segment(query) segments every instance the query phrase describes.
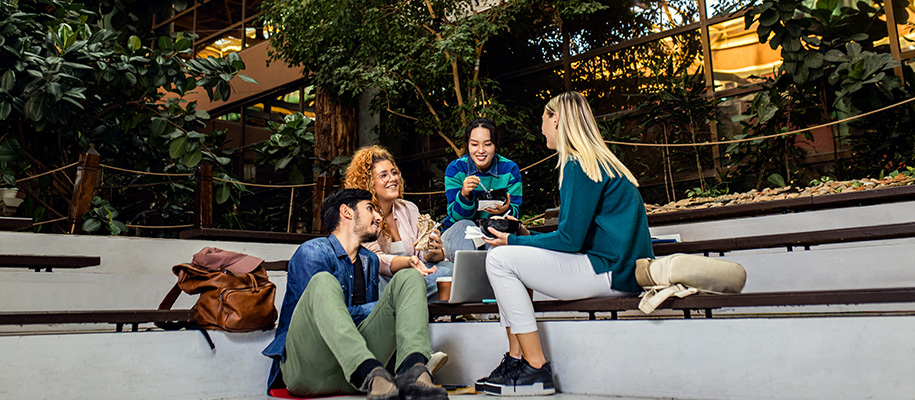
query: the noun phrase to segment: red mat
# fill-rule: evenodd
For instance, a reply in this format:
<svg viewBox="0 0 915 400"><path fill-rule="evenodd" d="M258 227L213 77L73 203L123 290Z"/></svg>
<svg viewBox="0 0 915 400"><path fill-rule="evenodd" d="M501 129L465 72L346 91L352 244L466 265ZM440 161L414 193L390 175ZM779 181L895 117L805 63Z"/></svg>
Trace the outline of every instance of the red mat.
<svg viewBox="0 0 915 400"><path fill-rule="evenodd" d="M288 389L282 388L284 389L270 389L268 394L272 397L286 399L313 399L308 397L298 397L293 395L289 393ZM326 398L341 397L345 397L338 395L337 396L315 397L313 398Z"/></svg>

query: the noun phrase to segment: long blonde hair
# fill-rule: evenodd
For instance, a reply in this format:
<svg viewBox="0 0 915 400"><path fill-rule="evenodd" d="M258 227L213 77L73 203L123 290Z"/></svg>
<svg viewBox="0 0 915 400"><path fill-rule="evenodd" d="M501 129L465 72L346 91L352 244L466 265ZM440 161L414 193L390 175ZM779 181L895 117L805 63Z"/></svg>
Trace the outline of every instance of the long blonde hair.
<svg viewBox="0 0 915 400"><path fill-rule="evenodd" d="M638 181L625 165L612 153L603 140L590 107L585 97L578 92L572 91L563 93L551 99L545 107L545 112L551 117L558 113L559 117L558 122L557 149L559 156L557 166L560 170L560 176L559 181L561 186L563 178L563 170L569 159L573 157L578 161L586 175L593 181L598 182L602 181L602 170L606 171L611 178L621 174L637 187Z"/></svg>
<svg viewBox="0 0 915 400"><path fill-rule="evenodd" d="M377 145L373 145L360 148L354 154L346 170L344 188L353 189L362 189L371 193L371 202L380 213L382 213L378 199L375 191L374 178L374 165L379 162L386 160L390 162L398 172L400 171L390 152L386 149ZM403 176L399 174L398 197L403 197L404 183ZM384 219L382 219L381 227L384 233L391 237L391 232Z"/></svg>

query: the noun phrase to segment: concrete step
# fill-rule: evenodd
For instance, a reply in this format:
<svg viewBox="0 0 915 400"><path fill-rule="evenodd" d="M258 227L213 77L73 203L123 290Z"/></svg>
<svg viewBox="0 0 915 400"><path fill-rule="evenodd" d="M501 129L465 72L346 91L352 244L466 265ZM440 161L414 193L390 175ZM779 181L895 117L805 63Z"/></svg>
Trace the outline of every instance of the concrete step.
<svg viewBox="0 0 915 400"><path fill-rule="evenodd" d="M915 325L915 316L888 317L857 317L660 320L586 321L551 321L538 323L547 358L552 361L557 387L561 392L605 396L692 399L843 399L909 398L915 386L910 376L915 367L915 346L910 337ZM449 362L436 377L440 383L468 382L487 375L497 364L508 347L503 328L494 322L432 323L433 348L449 353Z"/></svg>
<svg viewBox="0 0 915 400"><path fill-rule="evenodd" d="M557 386L561 393L620 398L736 399L827 399L908 398L915 386L910 376L915 367L915 348L910 337L915 327L915 316L855 317L589 321L546 321L539 324L546 354L553 364ZM236 333L210 332L217 348L211 351L199 331L0 336L0 349L6 361L0 365L0 399L34 398L153 399L265 399L264 390L270 360L259 353L272 338L273 332ZM438 383L469 384L495 367L507 347L503 329L495 322L432 323L432 348L449 353L449 361L437 375Z"/></svg>

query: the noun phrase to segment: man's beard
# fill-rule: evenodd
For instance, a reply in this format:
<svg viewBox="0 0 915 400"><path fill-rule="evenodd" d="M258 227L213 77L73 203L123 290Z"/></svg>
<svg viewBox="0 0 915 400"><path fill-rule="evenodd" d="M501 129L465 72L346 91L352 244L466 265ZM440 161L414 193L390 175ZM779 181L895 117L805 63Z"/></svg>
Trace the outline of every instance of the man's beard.
<svg viewBox="0 0 915 400"><path fill-rule="evenodd" d="M376 241L378 237L378 231L377 229L370 232L363 232L360 237L360 241L363 243ZM357 213L354 220L355 226L360 227L361 219Z"/></svg>
<svg viewBox="0 0 915 400"><path fill-rule="evenodd" d="M366 242L373 242L377 240L378 236L377 230L376 232L370 233L364 233L361 237L361 242L365 243Z"/></svg>

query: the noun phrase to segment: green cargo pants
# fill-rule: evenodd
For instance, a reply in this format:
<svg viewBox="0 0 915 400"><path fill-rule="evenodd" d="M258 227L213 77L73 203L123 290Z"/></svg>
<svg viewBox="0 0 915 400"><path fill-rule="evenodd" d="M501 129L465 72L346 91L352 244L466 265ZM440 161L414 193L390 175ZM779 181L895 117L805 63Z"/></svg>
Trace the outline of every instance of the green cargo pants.
<svg viewBox="0 0 915 400"><path fill-rule="evenodd" d="M367 318L356 327L346 307L340 282L330 273L322 272L313 276L298 302L292 316L286 339L286 359L280 365L284 380L291 394L304 397L358 393L357 388L350 383L349 379L363 361L375 358L385 365L396 351L398 368L406 355L418 352L429 358L431 348L428 325L428 313L425 282L419 271L410 269L397 272Z"/></svg>

